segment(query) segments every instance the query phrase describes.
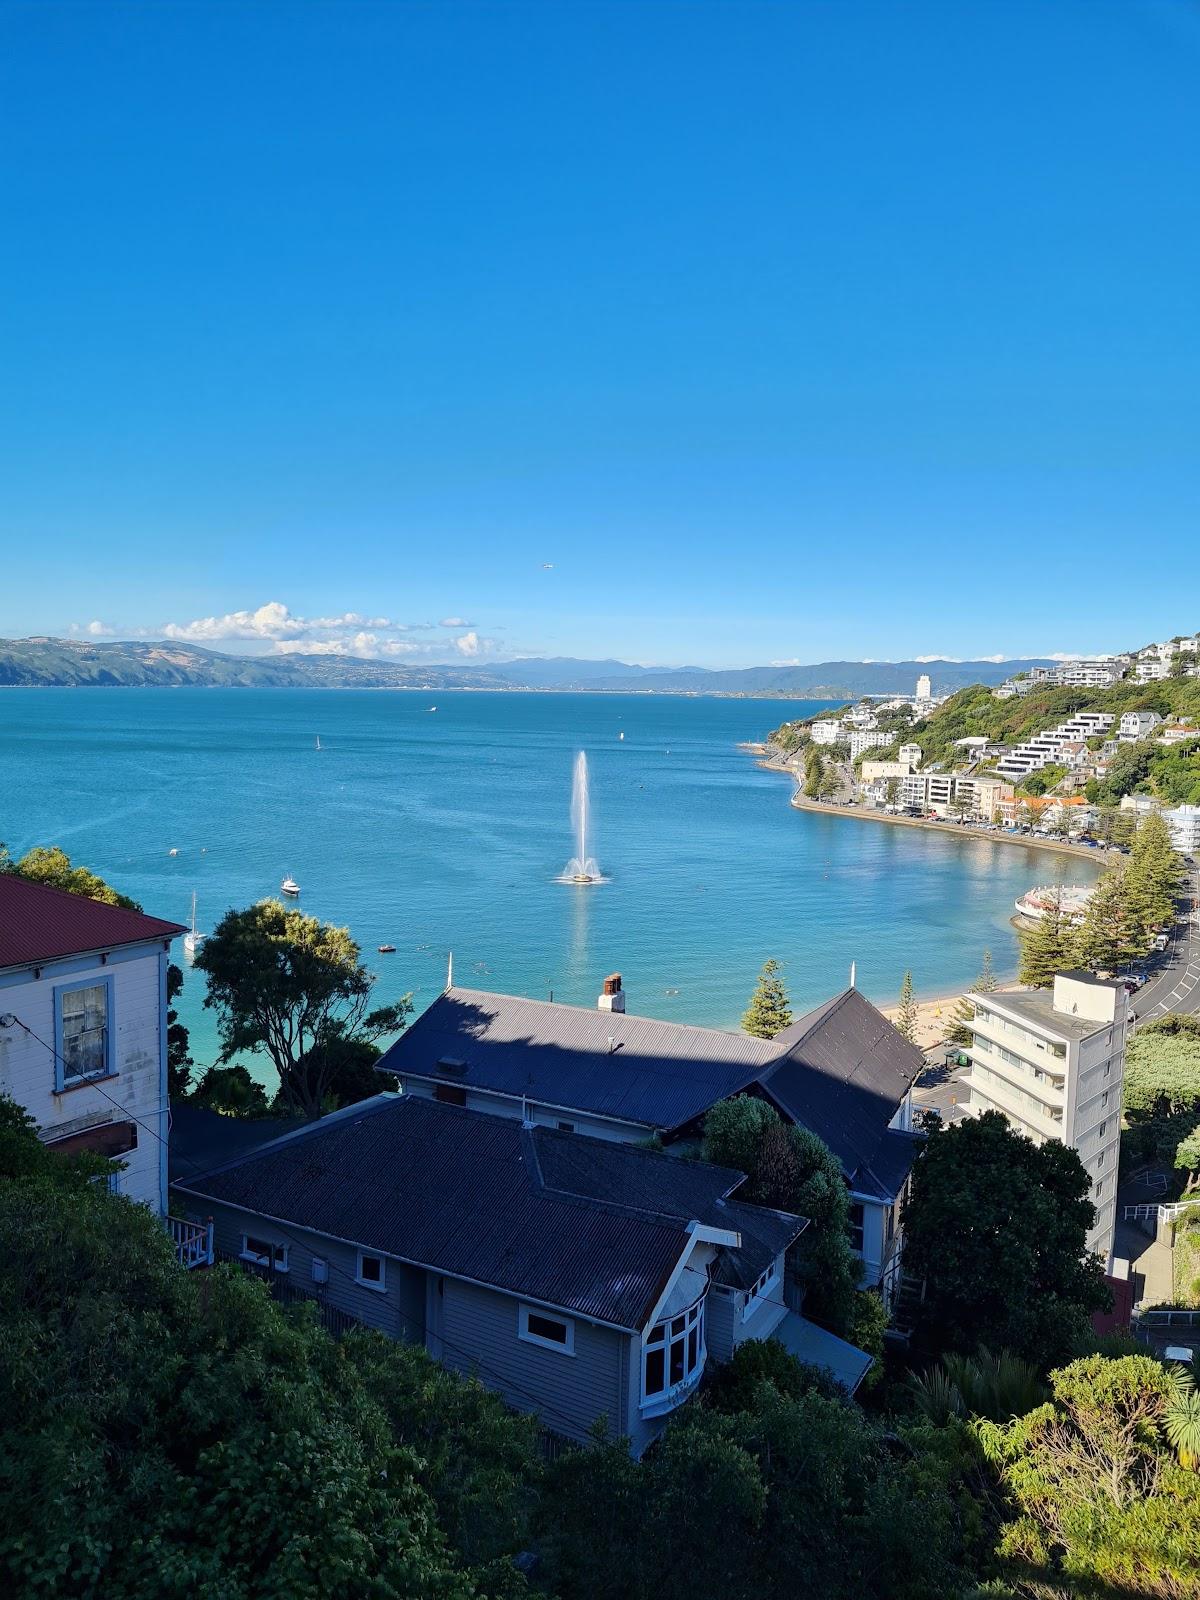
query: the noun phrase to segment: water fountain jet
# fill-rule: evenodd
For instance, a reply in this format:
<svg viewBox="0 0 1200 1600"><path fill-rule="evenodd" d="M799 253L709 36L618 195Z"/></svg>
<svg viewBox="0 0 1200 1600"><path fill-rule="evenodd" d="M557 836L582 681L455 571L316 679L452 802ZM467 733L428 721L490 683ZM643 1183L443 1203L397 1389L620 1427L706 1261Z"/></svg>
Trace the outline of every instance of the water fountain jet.
<svg viewBox="0 0 1200 1600"><path fill-rule="evenodd" d="M586 885L603 881L596 859L589 852L590 807L589 779L586 752L580 751L576 758L573 771L571 806L571 816L576 848L576 853L566 865L559 881L582 885Z"/></svg>

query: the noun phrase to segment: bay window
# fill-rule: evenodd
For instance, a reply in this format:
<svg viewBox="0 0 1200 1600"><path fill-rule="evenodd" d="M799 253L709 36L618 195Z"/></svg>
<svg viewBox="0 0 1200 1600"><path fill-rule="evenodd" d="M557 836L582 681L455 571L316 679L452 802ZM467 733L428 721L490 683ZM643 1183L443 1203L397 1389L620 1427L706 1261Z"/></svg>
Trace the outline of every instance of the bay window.
<svg viewBox="0 0 1200 1600"><path fill-rule="evenodd" d="M704 1338L704 1297L689 1308L656 1324L643 1341L643 1411L651 1413L668 1409L677 1404L698 1380L703 1367L706 1353Z"/></svg>

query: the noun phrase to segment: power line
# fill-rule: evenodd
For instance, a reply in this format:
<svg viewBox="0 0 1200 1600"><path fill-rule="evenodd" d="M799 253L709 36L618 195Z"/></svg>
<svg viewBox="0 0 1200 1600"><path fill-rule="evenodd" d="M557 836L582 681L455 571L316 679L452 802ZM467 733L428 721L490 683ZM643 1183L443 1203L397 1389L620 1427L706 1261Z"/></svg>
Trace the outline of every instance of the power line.
<svg viewBox="0 0 1200 1600"><path fill-rule="evenodd" d="M498 1387L505 1388L529 1401L536 1409L539 1415L548 1414L565 1423L573 1430L578 1427L577 1421L567 1416L542 1399L485 1366L476 1353L468 1350L441 1334L434 1335L443 1347L461 1356L481 1373L487 1374ZM138 1117L94 1081L90 1086L102 1094L110 1103L162 1145L170 1153L170 1143L155 1129ZM66 1069L66 1063L56 1049L13 1013L6 1013L2 1021L9 1019L45 1049L56 1063ZM427 1329L398 1304L396 1308L401 1319L420 1335L420 1343L424 1349ZM302 1249L309 1248L278 1219L270 1218L271 1224L283 1233L288 1242ZM356 1289L360 1287L357 1280L333 1261L326 1260L326 1266ZM206 1170L193 1161L176 1153L176 1159L192 1169L194 1175L203 1176Z"/></svg>

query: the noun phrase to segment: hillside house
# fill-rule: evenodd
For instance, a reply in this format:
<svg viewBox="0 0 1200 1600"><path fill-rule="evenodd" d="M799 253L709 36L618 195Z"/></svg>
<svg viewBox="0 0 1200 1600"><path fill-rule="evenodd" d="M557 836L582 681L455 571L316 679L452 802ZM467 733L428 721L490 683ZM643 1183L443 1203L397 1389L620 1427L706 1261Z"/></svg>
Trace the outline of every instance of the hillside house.
<svg viewBox="0 0 1200 1600"><path fill-rule="evenodd" d="M726 1360L743 1340L776 1337L806 1360L822 1361L853 1390L871 1358L809 1323L784 1301L784 1254L806 1226L805 1219L738 1200L743 1174L521 1119L478 1112L422 1094L384 1093L240 1154L205 1174L176 1178L174 1191L197 1217L212 1216L217 1249L296 1286L395 1339L422 1344L445 1365L478 1377L518 1409L536 1412L548 1430L583 1442L599 1417L640 1454L697 1387L709 1360Z"/></svg>
<svg viewBox="0 0 1200 1600"><path fill-rule="evenodd" d="M109 1187L167 1217L167 968L172 940L185 931L184 926L27 881L15 874L0 874L0 1089L32 1115L44 1144L62 1153L93 1152L114 1162Z"/></svg>
<svg viewBox="0 0 1200 1600"><path fill-rule="evenodd" d="M639 1143L657 1137L668 1149L694 1147L707 1111L719 1101L744 1092L763 1097L785 1118L816 1133L838 1158L850 1194L856 1248L863 1261L862 1285L890 1294L899 1274L899 1205L921 1137L913 1128L911 1088L924 1063L922 1054L856 989L849 989L794 1022L773 1040L628 1015L619 976L612 976L596 1010L451 987L385 1052L376 1069L412 1095L609 1141Z"/></svg>

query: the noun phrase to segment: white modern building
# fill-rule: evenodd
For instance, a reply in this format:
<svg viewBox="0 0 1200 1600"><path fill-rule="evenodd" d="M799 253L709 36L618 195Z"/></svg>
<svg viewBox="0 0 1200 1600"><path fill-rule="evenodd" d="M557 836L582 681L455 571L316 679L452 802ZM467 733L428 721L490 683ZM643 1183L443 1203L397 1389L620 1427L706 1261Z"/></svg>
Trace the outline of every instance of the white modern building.
<svg viewBox="0 0 1200 1600"><path fill-rule="evenodd" d="M997 771L1006 777L1023 778L1033 772L1058 761L1063 745L1104 734L1114 724L1113 714L1083 711L1056 727L1034 736L1005 754L997 763Z"/></svg>
<svg viewBox="0 0 1200 1600"><path fill-rule="evenodd" d="M1157 713L1147 710L1126 712L1122 714L1119 725L1119 741L1124 742L1134 742L1147 737L1160 725L1163 719Z"/></svg>
<svg viewBox="0 0 1200 1600"><path fill-rule="evenodd" d="M1200 853L1200 805L1182 804L1177 807L1164 810L1162 814L1171 832L1171 840L1175 849L1185 855L1191 856Z"/></svg>
<svg viewBox="0 0 1200 1600"><path fill-rule="evenodd" d="M171 943L185 927L27 881L14 874L0 874L0 1089L33 1116L43 1142L61 1153L93 1152L115 1161L109 1186L164 1216L167 1209L167 1143L169 1118L167 1066L167 968Z"/></svg>
<svg viewBox="0 0 1200 1600"><path fill-rule="evenodd" d="M918 744L910 742L899 745L898 760L909 765L914 769L920 766L923 758L922 747Z"/></svg>
<svg viewBox="0 0 1200 1600"><path fill-rule="evenodd" d="M993 1109L1002 1112L1013 1126L1040 1143L1056 1138L1076 1149L1091 1179L1091 1196L1098 1217L1087 1244L1108 1266L1113 1252L1124 1059L1129 999L1121 982L1101 979L1083 971L1056 975L1052 990L975 994L968 1083L972 1113Z"/></svg>
<svg viewBox="0 0 1200 1600"><path fill-rule="evenodd" d="M849 747L851 760L856 759L870 749L886 747L893 742L894 736L884 731L856 731L849 734Z"/></svg>
<svg viewBox="0 0 1200 1600"><path fill-rule="evenodd" d="M811 741L818 745L830 745L848 741L848 731L840 719L818 719L810 725Z"/></svg>
<svg viewBox="0 0 1200 1600"><path fill-rule="evenodd" d="M1063 662L1054 671L1054 679L1059 685L1094 687L1108 687L1120 680L1124 671L1124 665L1112 656L1098 657L1082 657Z"/></svg>
<svg viewBox="0 0 1200 1600"><path fill-rule="evenodd" d="M915 699L919 707L926 707L932 704L932 691L930 674L921 674L918 678L916 688Z"/></svg>

